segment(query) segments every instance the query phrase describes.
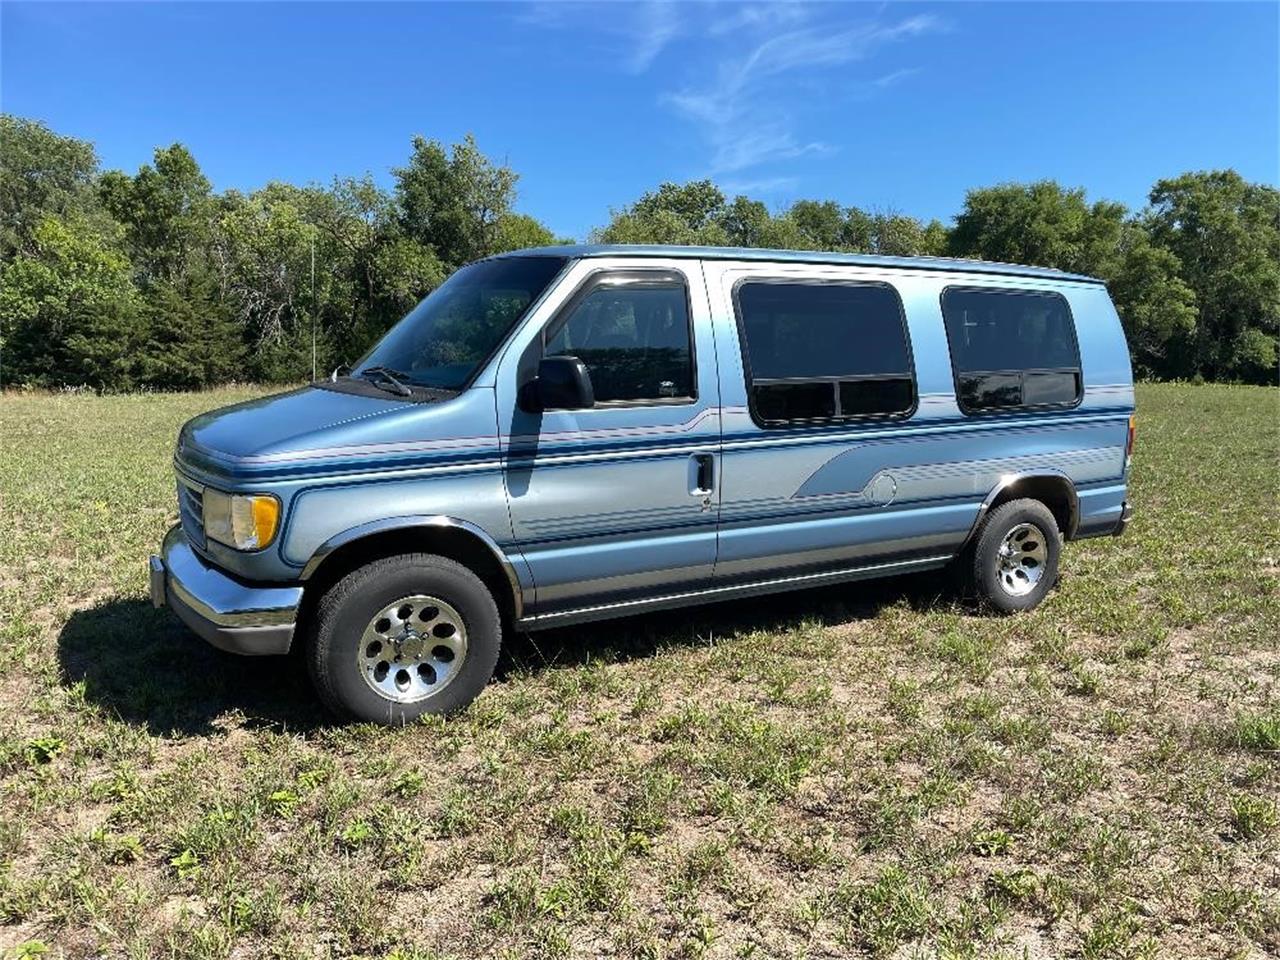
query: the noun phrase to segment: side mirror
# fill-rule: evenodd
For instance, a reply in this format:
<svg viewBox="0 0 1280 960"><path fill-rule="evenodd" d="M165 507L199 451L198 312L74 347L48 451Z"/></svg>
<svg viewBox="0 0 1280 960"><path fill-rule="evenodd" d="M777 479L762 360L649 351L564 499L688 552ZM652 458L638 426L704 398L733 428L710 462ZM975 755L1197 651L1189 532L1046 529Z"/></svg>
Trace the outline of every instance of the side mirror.
<svg viewBox="0 0 1280 960"><path fill-rule="evenodd" d="M581 360L572 356L552 356L543 358L539 363L537 377L526 386L525 394L529 401L528 406L535 411L551 409L584 409L593 407L595 402L594 391L588 371Z"/></svg>

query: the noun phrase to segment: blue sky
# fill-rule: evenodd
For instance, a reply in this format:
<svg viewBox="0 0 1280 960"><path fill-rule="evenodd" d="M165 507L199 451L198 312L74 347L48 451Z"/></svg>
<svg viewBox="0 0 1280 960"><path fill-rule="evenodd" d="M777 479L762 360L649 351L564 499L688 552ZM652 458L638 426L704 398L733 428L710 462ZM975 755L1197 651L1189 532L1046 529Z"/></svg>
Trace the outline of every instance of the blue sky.
<svg viewBox="0 0 1280 960"><path fill-rule="evenodd" d="M485 152L521 173L519 208L579 239L616 209L662 181L712 177L729 192L745 192L777 207L804 196L946 220L958 210L968 187L1048 177L1139 207L1154 180L1190 169L1232 166L1251 179L1277 183L1280 160L1280 4L864 4L598 3L514 4L0 4L0 108L95 142L105 166L135 170L157 146L180 140L191 149L216 187L250 189L276 178L301 183L369 172L386 184L416 132L452 143L471 130Z"/></svg>

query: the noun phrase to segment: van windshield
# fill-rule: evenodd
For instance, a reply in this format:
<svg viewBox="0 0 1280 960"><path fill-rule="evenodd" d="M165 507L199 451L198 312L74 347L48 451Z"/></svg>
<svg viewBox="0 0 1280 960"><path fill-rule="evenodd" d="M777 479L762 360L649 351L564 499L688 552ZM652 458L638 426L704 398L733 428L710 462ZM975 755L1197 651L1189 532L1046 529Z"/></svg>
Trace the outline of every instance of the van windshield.
<svg viewBox="0 0 1280 960"><path fill-rule="evenodd" d="M452 390L462 389L563 267L566 258L547 256L502 258L478 262L459 269L393 327L351 371L353 377L388 375L412 386Z"/></svg>

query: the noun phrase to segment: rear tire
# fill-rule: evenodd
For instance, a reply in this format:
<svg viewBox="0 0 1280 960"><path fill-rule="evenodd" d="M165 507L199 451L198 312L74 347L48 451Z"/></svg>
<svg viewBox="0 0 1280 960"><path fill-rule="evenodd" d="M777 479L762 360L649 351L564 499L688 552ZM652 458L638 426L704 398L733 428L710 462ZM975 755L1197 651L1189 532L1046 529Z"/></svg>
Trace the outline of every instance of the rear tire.
<svg viewBox="0 0 1280 960"><path fill-rule="evenodd" d="M466 707L485 688L496 666L501 644L501 620L491 593L474 573L450 559L430 554L407 554L377 560L351 572L331 587L320 600L307 651L308 670L319 697L329 709L342 716L389 725L404 725L426 714L449 714Z"/></svg>
<svg viewBox="0 0 1280 960"><path fill-rule="evenodd" d="M1061 537L1054 514L1041 501L1024 498L1004 503L990 512L979 527L971 557L970 577L979 595L989 606L1003 613L1013 613L1032 609L1039 605L1056 582L1061 548Z"/></svg>

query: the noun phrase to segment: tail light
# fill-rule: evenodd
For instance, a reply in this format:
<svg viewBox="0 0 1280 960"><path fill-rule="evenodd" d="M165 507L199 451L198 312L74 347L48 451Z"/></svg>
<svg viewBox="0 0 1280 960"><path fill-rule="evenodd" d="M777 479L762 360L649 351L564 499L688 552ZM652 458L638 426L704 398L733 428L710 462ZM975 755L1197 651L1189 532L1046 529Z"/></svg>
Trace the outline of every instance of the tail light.
<svg viewBox="0 0 1280 960"><path fill-rule="evenodd" d="M1135 415L1131 414L1128 423L1128 427L1125 460L1125 468L1126 472L1131 464L1135 444L1136 428Z"/></svg>

